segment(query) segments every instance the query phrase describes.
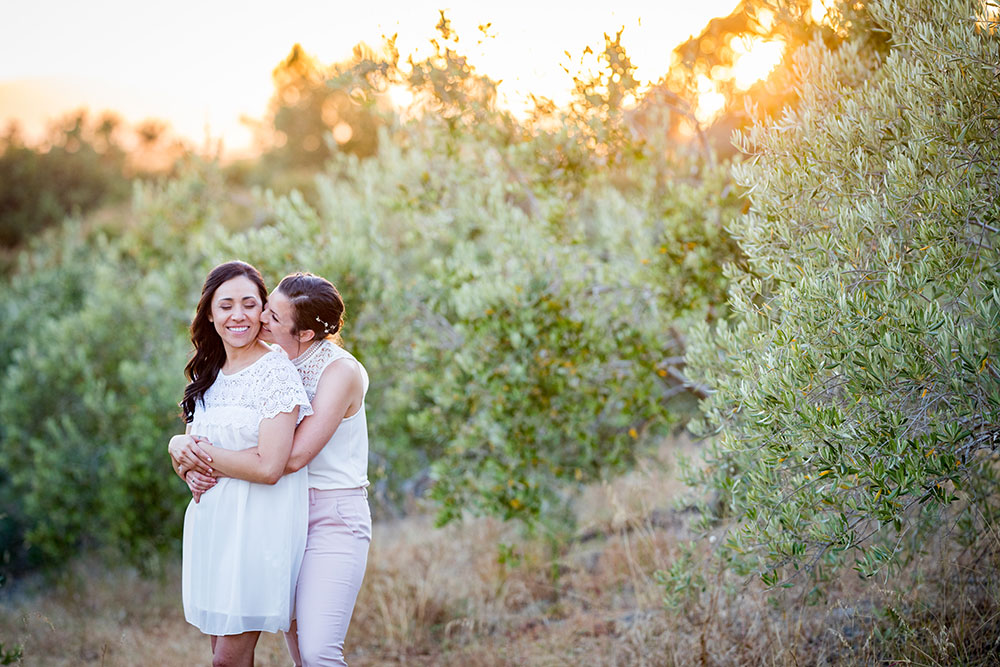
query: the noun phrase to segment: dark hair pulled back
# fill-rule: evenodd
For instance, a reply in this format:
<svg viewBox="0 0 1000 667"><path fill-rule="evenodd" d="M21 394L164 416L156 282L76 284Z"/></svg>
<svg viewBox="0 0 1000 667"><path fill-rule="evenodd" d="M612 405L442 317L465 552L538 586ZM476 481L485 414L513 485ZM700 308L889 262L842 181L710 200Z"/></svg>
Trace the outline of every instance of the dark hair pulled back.
<svg viewBox="0 0 1000 667"><path fill-rule="evenodd" d="M345 306L341 296L335 286L325 278L309 273L299 272L285 276L276 288L291 301L294 313L293 322L296 333L309 330L313 331L317 340L329 337L342 346L340 334L344 319Z"/></svg>
<svg viewBox="0 0 1000 667"><path fill-rule="evenodd" d="M206 391L214 382L226 359L225 346L210 320L214 294L222 284L236 277L247 276L257 287L262 307L267 299L267 289L259 271L251 265L241 261L231 261L219 265L212 269L205 281L195 315L190 328L192 342L194 346L194 354L185 367L185 375L190 381L185 390L181 406L186 423L193 421L196 403L202 400Z"/></svg>

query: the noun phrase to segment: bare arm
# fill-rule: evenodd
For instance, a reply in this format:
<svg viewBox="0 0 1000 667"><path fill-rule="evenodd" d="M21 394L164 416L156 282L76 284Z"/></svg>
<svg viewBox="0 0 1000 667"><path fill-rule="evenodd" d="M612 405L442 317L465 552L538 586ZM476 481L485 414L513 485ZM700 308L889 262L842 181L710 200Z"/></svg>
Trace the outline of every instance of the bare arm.
<svg viewBox="0 0 1000 667"><path fill-rule="evenodd" d="M270 419L264 419L260 423L257 447L239 451L232 451L217 447L203 441L198 444L210 458L215 469L228 476L258 483L275 484L285 472L285 467L291 451L296 422L299 408L297 406L290 412L283 412Z"/></svg>
<svg viewBox="0 0 1000 667"><path fill-rule="evenodd" d="M340 359L328 365L321 376L312 405L314 414L304 419L295 431L292 450L284 470L285 474L295 472L306 466L322 449L329 441L343 419L354 415L361 408L364 394L362 377L356 363L348 359Z"/></svg>
<svg viewBox="0 0 1000 667"><path fill-rule="evenodd" d="M312 404L314 414L304 419L295 431L293 447L285 468L286 473L294 472L306 466L325 446L339 426L342 420L357 413L363 404L364 391L362 377L357 363L350 359L345 358L330 363L321 375Z"/></svg>

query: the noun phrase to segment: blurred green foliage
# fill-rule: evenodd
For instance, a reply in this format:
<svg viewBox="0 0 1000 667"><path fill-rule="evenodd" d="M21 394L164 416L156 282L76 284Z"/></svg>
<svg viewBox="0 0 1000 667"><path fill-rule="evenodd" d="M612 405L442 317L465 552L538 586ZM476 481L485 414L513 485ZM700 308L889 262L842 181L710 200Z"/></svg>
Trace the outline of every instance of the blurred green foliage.
<svg viewBox="0 0 1000 667"><path fill-rule="evenodd" d="M834 10L834 26L849 36L835 48L817 39L795 55L797 107L740 135L738 145L750 158L734 168L736 179L750 194L750 211L729 227L746 256L746 267L730 266L732 316L713 329L698 324L687 356L694 376L715 390L704 404L704 432L716 436L705 467L693 473L693 482L717 494L706 520L731 522L721 555L738 572L758 574L768 586L787 581L803 570L819 577L846 562L867 578L925 551L929 538L948 538L968 548L973 562L998 546L988 531L998 521L996 449L1000 441L1000 258L996 252L1000 222L1000 141L997 15L968 0L878 1L863 4L841 3Z"/></svg>
<svg viewBox="0 0 1000 667"><path fill-rule="evenodd" d="M104 205L125 201L131 191L131 179L138 177L149 178L165 172L184 150L178 143L167 147L166 126L151 119L131 128L110 111L95 117L84 110L68 114L52 123L44 137L34 143L26 142L17 124L8 125L0 137L0 249L8 251L63 221L68 216L82 216Z"/></svg>
<svg viewBox="0 0 1000 667"><path fill-rule="evenodd" d="M160 474L163 449L160 435L177 429L176 402L185 382L176 369L185 362L185 337L190 302L197 297L200 268L206 266L199 231L209 224L225 195L219 179L193 170L185 179L162 186L136 186L131 213L145 223L122 230L115 239L73 223L45 237L21 257L20 270L8 281L0 325L4 368L0 386L0 435L3 476L0 487L0 508L4 555L15 566L64 560L82 546L120 550L138 562L173 542L175 530L165 527L177 521L182 491Z"/></svg>
<svg viewBox="0 0 1000 667"><path fill-rule="evenodd" d="M270 134L271 152L264 157L275 159L281 166L319 168L337 149L363 157L371 155L375 151L377 118L351 96L351 90L336 86L334 82L338 74L338 66L325 67L296 44L286 58L273 72L275 91L270 104L270 122L265 126ZM364 57L364 48L358 46L355 57Z"/></svg>
<svg viewBox="0 0 1000 667"><path fill-rule="evenodd" d="M155 554L178 543L185 487L170 475L163 445L182 426L176 418L189 342L184 332L202 279L212 265L237 256L258 265L271 285L290 270L311 270L334 280L349 306L344 338L371 372L370 413L373 477L381 510L392 509L406 490L429 482L443 522L469 511L521 519L532 525L565 515L568 490L628 467L639 451L694 409L683 376L683 332L692 322L717 319L725 310L722 265L739 259L740 250L724 230L743 206L724 166L631 130L623 98L640 90L618 37L607 39L603 69L591 81L577 80L578 97L571 110L542 109L528 122L495 107L495 82L476 73L457 49L457 40L444 14L429 57L401 64L390 39L382 55L359 47L351 61L325 69L296 48L275 72L274 132L285 135L284 151L264 155L260 173L295 166L312 171L308 199L295 189L285 196L226 182L219 168L188 159L175 179L135 187L131 206L114 225L67 224L22 251L3 302L0 454L3 552L19 563L60 563L84 546L155 564ZM383 103L391 85L409 89L421 111L401 117ZM338 123L348 123L359 144L330 139ZM322 149L303 150L310 132L323 134Z"/></svg>
<svg viewBox="0 0 1000 667"><path fill-rule="evenodd" d="M104 226L74 220L30 239L6 280L0 327L0 545L7 565L62 562L86 546L154 565L158 552L177 547L186 490L169 472L164 444L181 426L177 413L188 346L186 327L209 267L236 257L258 265L270 285L292 270L311 270L335 281L348 304L344 340L372 373L369 418L376 509L390 512L406 493L428 484L442 523L469 513L491 514L556 531L575 488L626 469L663 433L697 415L715 444L692 482L715 497L704 518L732 521L725 562L774 584L796 568L817 572L850 556L865 575L898 557L950 511L970 543L991 511L997 418L997 279L996 138L995 20L972 20L975 2L918 3L907 13L890 1L834 6L829 22L816 24L797 1L745 4L682 47L667 78L647 88L637 80L619 34L606 36L596 73L576 76L572 103L563 110L542 99L523 121L496 106L496 84L469 65L443 12L430 56L402 62L391 38L380 53L360 46L350 61L325 67L296 47L276 70L266 153L257 164L224 170L188 158L169 181L133 185L131 206ZM734 57L705 43L743 34L810 42L749 97L765 101L747 115L731 108L709 128L695 120L696 75ZM751 119L756 121L737 141L747 160L723 155L717 136ZM697 577L683 562L662 575L666 592L689 591ZM386 100L396 88L411 92L414 105L401 115ZM766 4L776 19L757 21Z"/></svg>
<svg viewBox="0 0 1000 667"><path fill-rule="evenodd" d="M130 187L123 173L125 152L109 141L99 148L84 135L85 115L79 114L54 131L54 144L45 151L26 146L15 127L10 127L0 141L0 245L11 247L61 221L69 214L83 214L112 199L126 196ZM110 137L110 131L103 136Z"/></svg>

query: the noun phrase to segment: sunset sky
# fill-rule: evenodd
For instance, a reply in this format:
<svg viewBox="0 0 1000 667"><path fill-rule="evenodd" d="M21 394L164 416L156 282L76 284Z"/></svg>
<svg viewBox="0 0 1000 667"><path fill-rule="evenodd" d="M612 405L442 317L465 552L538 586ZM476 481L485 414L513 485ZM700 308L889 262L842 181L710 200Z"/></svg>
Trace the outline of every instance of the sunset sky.
<svg viewBox="0 0 1000 667"><path fill-rule="evenodd" d="M625 28L622 41L644 80L658 80L666 70L672 49L716 16L729 14L739 0L683 0L596 2L546 2L515 0L494 3L375 0L359 3L301 0L283 4L250 0L177 1L170 4L96 0L90 3L36 0L8 8L0 25L0 124L17 117L30 135L43 129L46 118L81 106L115 110L132 123L151 117L168 120L174 131L199 147L207 137L223 140L226 150L234 154L247 150L252 135L240 122L241 116L263 117L272 88L271 72L297 42L325 63L344 60L359 40L378 47L382 35L399 34L397 44L402 54L427 52L440 9L445 9L461 40L459 47L479 71L501 81L500 94L510 108L519 110L528 91L564 102L571 80L560 66L576 64L585 46L603 46L603 34ZM491 39L483 40L476 26L489 22Z"/></svg>

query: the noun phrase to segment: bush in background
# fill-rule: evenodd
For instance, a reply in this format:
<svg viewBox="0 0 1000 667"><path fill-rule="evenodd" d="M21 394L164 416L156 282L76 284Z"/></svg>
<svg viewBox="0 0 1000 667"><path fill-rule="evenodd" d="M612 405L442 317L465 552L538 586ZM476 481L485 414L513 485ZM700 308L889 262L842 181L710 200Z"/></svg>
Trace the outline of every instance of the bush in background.
<svg viewBox="0 0 1000 667"><path fill-rule="evenodd" d="M70 225L26 251L12 285L2 378L0 456L7 474L0 492L8 512L3 550L15 554L27 545L38 560L59 564L84 546L121 551L142 562L178 540L184 487L168 473L163 445L181 426L175 419L189 344L185 331L201 280L212 265L236 257L258 265L270 285L292 270L310 270L330 278L341 288L348 307L344 339L371 371L372 476L382 508L392 507L405 492L433 483L441 522L468 511L536 522L565 519L568 490L627 468L647 443L692 409L683 375L683 335L689 322L717 317L726 285L718 266L738 258L738 249L723 229L741 206L723 170L625 131L615 92L606 90L606 116L619 130L604 132L589 118L558 114L535 127L523 126L493 106L494 84L474 72L446 41L435 56L415 65L412 84L433 111L405 122L390 118L370 159L338 152L314 182L315 208L295 190L287 196L234 190L223 183L217 169L191 162L182 176L158 186L137 186L131 209L99 229ZM574 157L554 172L537 160L555 148ZM376 65L361 59L345 78ZM590 94L603 89L613 77L601 76ZM14 328L38 318L29 335ZM368 70L399 76L389 66Z"/></svg>
<svg viewBox="0 0 1000 667"><path fill-rule="evenodd" d="M733 523L721 554L742 573L755 572L769 585L787 581L803 569L817 576L846 561L865 577L924 552L929 538L942 533L969 549L972 561L997 545L985 536L997 520L995 451L1000 437L1000 265L996 246L1000 224L1000 125L995 112L1000 91L996 75L997 15L981 3L963 0L896 3L889 0L842 8L842 16L885 36L888 50L872 49L863 31L834 50L817 41L801 50L796 59L800 106L743 134L738 143L750 159L734 167L737 180L750 194L750 211L729 227L747 258L747 267L730 267L732 317L714 329L698 328L688 356L695 377L715 390L705 404L704 432L717 435L705 466L693 479L717 495L710 521L726 516Z"/></svg>

